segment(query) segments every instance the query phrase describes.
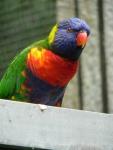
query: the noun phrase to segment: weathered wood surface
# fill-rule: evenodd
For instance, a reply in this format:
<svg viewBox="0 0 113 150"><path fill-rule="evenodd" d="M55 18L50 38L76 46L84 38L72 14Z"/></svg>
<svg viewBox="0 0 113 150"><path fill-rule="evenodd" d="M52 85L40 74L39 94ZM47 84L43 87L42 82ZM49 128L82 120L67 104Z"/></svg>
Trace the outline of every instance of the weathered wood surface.
<svg viewBox="0 0 113 150"><path fill-rule="evenodd" d="M81 111L72 109L49 107L44 111L40 111L39 106L35 104L24 103L4 100L0 100L0 145L5 145L7 148L7 145L15 146L19 147L20 146L24 147L37 148L49 149L56 150L113 150L113 115L111 114L94 113L94 112Z"/></svg>

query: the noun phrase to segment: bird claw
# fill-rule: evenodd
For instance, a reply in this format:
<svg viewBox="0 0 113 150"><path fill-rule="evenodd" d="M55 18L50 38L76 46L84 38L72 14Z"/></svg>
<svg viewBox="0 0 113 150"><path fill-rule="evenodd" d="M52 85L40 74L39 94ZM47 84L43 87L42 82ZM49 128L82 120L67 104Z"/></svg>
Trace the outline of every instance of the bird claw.
<svg viewBox="0 0 113 150"><path fill-rule="evenodd" d="M39 104L38 105L41 111L43 111L47 109L47 105Z"/></svg>

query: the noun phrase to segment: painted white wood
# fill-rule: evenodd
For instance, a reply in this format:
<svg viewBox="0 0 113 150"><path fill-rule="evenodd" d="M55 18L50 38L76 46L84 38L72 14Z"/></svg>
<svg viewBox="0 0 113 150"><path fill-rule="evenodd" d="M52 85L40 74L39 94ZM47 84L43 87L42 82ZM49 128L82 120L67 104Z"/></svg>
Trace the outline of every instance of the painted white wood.
<svg viewBox="0 0 113 150"><path fill-rule="evenodd" d="M36 148L50 149L55 150L112 150L113 148L113 114L105 114L93 112L75 110L73 109L60 108L52 107L48 106L46 110L42 111L40 109L38 105L36 104L25 103L5 100L0 100L0 144L4 144L7 148L7 145L27 147Z"/></svg>

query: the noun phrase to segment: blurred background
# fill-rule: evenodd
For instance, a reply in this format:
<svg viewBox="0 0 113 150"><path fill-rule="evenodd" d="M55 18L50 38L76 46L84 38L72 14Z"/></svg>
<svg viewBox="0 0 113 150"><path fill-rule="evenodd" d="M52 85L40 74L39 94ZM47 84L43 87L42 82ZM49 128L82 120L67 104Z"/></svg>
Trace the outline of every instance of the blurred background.
<svg viewBox="0 0 113 150"><path fill-rule="evenodd" d="M78 73L69 84L64 98L63 107L65 107L77 109L81 109L100 112L111 113L113 112L113 0L51 0L1 0L0 3L0 78L1 78L8 65L16 54L20 52L21 50L35 41L43 38L47 36L52 26L57 22L65 18L74 17L78 17L83 19L87 21L91 28L91 35L88 43L81 57L80 62L80 68Z"/></svg>

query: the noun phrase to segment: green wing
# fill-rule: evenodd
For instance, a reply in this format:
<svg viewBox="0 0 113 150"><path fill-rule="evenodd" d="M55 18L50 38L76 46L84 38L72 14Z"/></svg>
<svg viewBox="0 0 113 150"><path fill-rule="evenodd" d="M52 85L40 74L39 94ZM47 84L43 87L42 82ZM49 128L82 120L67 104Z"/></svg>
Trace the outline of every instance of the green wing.
<svg viewBox="0 0 113 150"><path fill-rule="evenodd" d="M36 46L36 47L40 47L49 48L48 41L46 38L45 40L43 40L36 42L33 44L24 49L21 53L17 55L9 66L0 82L0 98L9 98L13 95L14 91L18 90L20 86L23 81L21 80L23 80L21 74L21 72L25 69L26 65L26 63L25 63L27 55L30 49Z"/></svg>

